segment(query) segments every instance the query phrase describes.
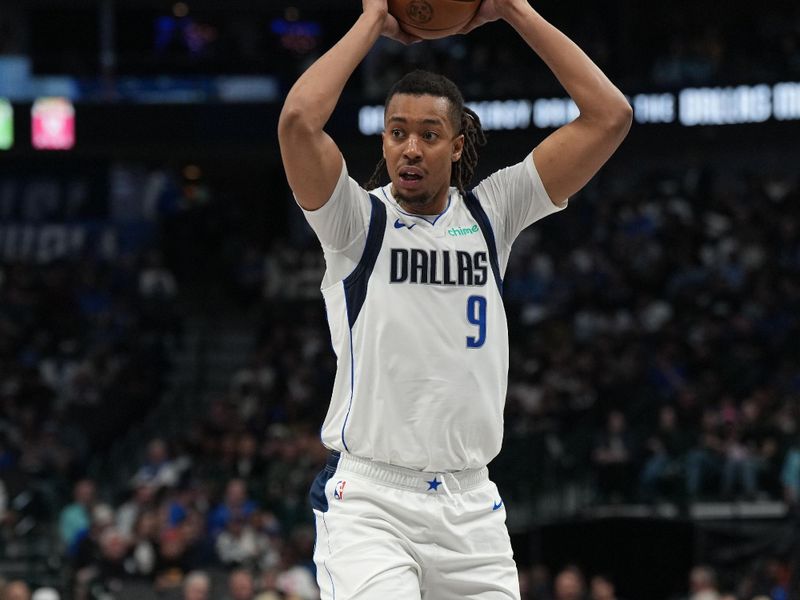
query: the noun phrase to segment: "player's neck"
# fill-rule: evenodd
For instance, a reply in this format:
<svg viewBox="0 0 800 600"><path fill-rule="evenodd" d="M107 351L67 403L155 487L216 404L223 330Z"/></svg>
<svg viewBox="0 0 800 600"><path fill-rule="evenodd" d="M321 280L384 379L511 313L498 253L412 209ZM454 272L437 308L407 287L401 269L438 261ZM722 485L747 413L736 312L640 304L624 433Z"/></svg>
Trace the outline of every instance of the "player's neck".
<svg viewBox="0 0 800 600"><path fill-rule="evenodd" d="M392 194L400 208L407 213L424 216L431 216L441 214L447 207L449 199L449 188L445 189L434 197L427 200L405 199L400 197L395 193L394 186L392 186Z"/></svg>

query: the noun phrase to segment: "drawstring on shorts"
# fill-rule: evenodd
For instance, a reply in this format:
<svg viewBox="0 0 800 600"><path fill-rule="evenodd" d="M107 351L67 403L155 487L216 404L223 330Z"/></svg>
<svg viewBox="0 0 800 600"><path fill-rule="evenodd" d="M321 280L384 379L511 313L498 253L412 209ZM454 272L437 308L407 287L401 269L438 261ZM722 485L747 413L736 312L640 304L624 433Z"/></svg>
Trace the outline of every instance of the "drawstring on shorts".
<svg viewBox="0 0 800 600"><path fill-rule="evenodd" d="M459 496L457 501L455 497L447 484L447 480L448 476L453 480L458 488L458 491L461 492L462 488L461 484L458 479L452 472L445 472L436 476L441 476L442 486L445 491L446 495L452 500L454 504L464 505L463 499Z"/></svg>

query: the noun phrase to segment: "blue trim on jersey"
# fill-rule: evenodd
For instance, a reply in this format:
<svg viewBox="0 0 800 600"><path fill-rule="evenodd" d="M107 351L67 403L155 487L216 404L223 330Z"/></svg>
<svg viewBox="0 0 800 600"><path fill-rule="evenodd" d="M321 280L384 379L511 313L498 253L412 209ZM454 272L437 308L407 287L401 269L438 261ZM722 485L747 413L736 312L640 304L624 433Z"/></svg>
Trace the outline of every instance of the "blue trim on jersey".
<svg viewBox="0 0 800 600"><path fill-rule="evenodd" d="M376 196L369 194L372 207L368 232L364 250L357 266L343 281L349 327L352 328L365 301L368 281L374 268L384 237L387 217L385 205Z"/></svg>
<svg viewBox="0 0 800 600"><path fill-rule="evenodd" d="M448 202L446 207L431 223L432 226L435 225L438 220L446 213L449 208L451 204L451 198L452 197L448 196Z"/></svg>
<svg viewBox="0 0 800 600"><path fill-rule="evenodd" d="M428 223L433 227L442 215L443 216L449 209L451 205L451 196L448 196L448 201L447 205L443 211L437 215L431 222L426 215L422 215L418 214L408 213L399 208L399 204L395 201L393 203L398 211L399 212L404 215L412 217L419 218ZM386 193L384 188L381 188L381 192L388 201L393 202Z"/></svg>
<svg viewBox="0 0 800 600"><path fill-rule="evenodd" d="M495 238L490 220L473 191L469 191L464 197L465 203L470 213L478 224L486 241L489 253L489 260L499 292L502 297L503 287L503 281L500 273L497 248Z"/></svg>
<svg viewBox="0 0 800 600"><path fill-rule="evenodd" d="M347 412L341 430L341 437L342 443L346 451L350 452L345 439L345 430L349 417L350 411L352 406L354 391L354 365L355 363L353 349L352 332L352 328L349 328L350 344L351 388Z"/></svg>
<svg viewBox="0 0 800 600"><path fill-rule="evenodd" d="M342 426L341 437L345 450L349 451L345 439L345 429L352 405L354 392L354 359L352 333L352 329L366 300L367 286L382 246L385 233L387 217L386 208L382 201L376 196L369 194L371 205L370 221L364 250L356 267L343 281L344 294L349 327L350 341L351 381L351 390L347 413Z"/></svg>

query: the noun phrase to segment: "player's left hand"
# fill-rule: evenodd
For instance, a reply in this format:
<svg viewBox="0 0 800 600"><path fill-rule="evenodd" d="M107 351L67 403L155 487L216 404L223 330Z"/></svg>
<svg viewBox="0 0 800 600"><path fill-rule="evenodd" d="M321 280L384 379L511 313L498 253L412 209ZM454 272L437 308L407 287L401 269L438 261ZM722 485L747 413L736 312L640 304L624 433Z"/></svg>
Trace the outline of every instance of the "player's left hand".
<svg viewBox="0 0 800 600"><path fill-rule="evenodd" d="M393 15L387 13L383 26L382 35L389 38L400 42L407 45L422 41L422 39L406 32L400 27L399 23Z"/></svg>
<svg viewBox="0 0 800 600"><path fill-rule="evenodd" d="M381 35L400 42L406 45L420 41L421 39L404 31L400 26L396 18L388 12L388 7L387 0L362 0L362 9L364 13L373 13L378 15L383 20Z"/></svg>
<svg viewBox="0 0 800 600"><path fill-rule="evenodd" d="M527 0L483 0L476 14L458 33L465 34L487 23L495 21L503 18L507 11L513 4L522 2L527 6Z"/></svg>

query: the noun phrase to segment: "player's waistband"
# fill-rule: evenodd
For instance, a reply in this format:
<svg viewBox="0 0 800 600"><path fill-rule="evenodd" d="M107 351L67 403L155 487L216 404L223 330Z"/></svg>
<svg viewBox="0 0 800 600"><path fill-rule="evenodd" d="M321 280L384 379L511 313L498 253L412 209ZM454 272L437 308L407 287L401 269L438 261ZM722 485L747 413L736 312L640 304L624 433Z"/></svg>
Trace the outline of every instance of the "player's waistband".
<svg viewBox="0 0 800 600"><path fill-rule="evenodd" d="M398 488L424 492L435 491L442 484L449 493L465 492L477 488L489 481L488 467L452 472L431 472L419 471L362 458L345 453L333 451L328 458L327 469L333 468L336 472L345 471Z"/></svg>

